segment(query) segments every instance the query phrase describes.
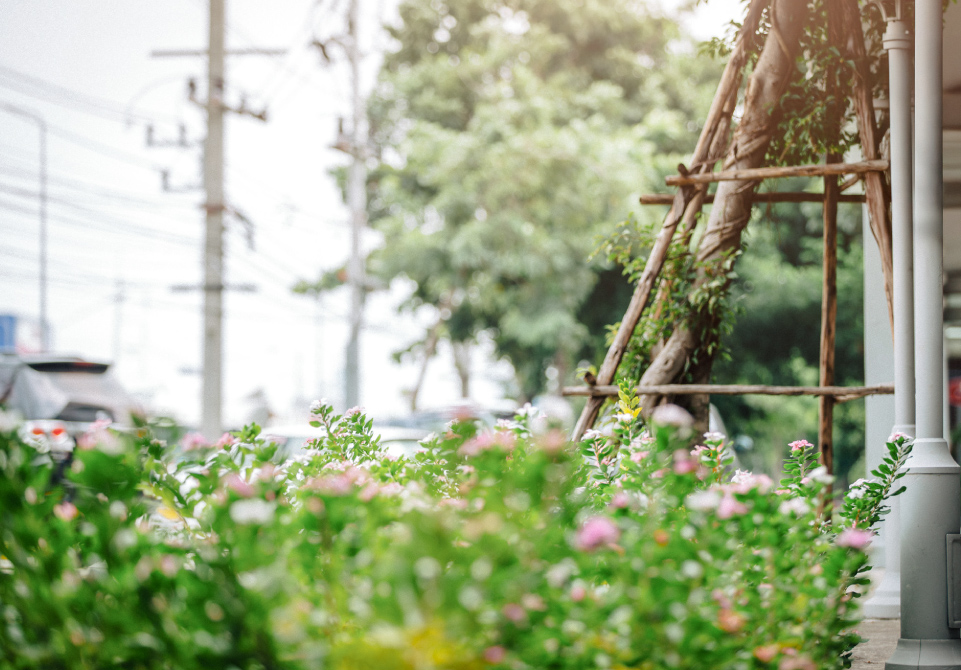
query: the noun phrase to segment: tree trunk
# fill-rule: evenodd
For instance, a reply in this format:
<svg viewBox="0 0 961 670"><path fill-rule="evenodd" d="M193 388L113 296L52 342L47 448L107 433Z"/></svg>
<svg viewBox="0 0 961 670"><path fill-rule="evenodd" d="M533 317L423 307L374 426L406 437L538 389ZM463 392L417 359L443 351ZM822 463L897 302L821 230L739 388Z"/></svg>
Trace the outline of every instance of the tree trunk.
<svg viewBox="0 0 961 670"><path fill-rule="evenodd" d="M470 372L471 348L469 342L455 342L451 342L454 365L458 375L460 383L460 394L462 399L468 399L470 396Z"/></svg>
<svg viewBox="0 0 961 670"><path fill-rule="evenodd" d="M772 113L788 86L799 71L796 66L800 35L808 13L807 0L774 0L770 10L771 29L748 84L743 113L724 163L724 170L757 168L761 166L777 125L777 119ZM695 290L712 279L723 265L724 255L740 249L742 233L750 218L753 196L759 181L728 181L719 183L707 227L697 250L698 275L695 281ZM709 328L716 316L710 313L696 313L686 322L678 325L641 379L641 386L669 383L678 377L700 345L699 338L693 332L698 325ZM659 401L658 397L646 396L641 399L642 406L651 410Z"/></svg>

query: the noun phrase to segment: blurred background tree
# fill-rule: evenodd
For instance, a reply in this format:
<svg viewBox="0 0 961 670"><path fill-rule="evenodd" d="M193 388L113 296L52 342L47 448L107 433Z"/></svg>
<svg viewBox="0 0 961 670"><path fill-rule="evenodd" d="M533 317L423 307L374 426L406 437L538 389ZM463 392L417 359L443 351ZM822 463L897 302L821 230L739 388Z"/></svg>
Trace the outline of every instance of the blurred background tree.
<svg viewBox="0 0 961 670"><path fill-rule="evenodd" d="M406 353L422 357L434 354L438 339L448 339L462 358L483 333L492 338L497 356L508 359L516 372L515 396L528 400L548 387L548 369L556 384L571 381L578 360L596 360L603 350L606 326L620 319L632 291L618 267L588 257L600 236L610 234L614 223L625 218L641 192L663 188L663 175L673 172L693 144L719 77L721 62L697 57L695 43L681 34L677 21L632 0L450 0L408 0L400 6L400 23L388 30L396 44L385 60L377 89L369 102L372 144L380 162L369 178L369 221L384 237L384 245L368 257L368 273L388 282L403 276L415 287L402 310L432 309L435 323Z"/></svg>

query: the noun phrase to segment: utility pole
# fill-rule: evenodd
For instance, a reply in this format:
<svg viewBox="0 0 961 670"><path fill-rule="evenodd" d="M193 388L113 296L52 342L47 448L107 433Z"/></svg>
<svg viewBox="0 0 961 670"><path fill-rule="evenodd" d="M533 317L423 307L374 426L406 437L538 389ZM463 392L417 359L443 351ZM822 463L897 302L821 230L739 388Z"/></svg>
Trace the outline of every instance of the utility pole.
<svg viewBox="0 0 961 670"><path fill-rule="evenodd" d="M357 406L360 401L360 342L363 320L366 280L362 244L363 231L366 225L366 187L367 127L365 110L361 92L360 65L361 58L359 28L359 0L350 0L348 15L348 38L345 45L350 69L352 108L352 119L350 143L352 158L348 178L348 204L351 215L351 249L347 277L350 293L350 314L349 333L345 356L344 399L346 408Z"/></svg>
<svg viewBox="0 0 961 670"><path fill-rule="evenodd" d="M223 258L224 165L224 74L225 0L209 0L208 88L206 108L207 114L207 133L204 146L205 234L203 288L203 331L202 434L209 440L217 439L222 430L222 386Z"/></svg>
<svg viewBox="0 0 961 670"><path fill-rule="evenodd" d="M198 99L196 82L191 79L188 83L189 101L206 108L207 128L203 154L203 176L205 223L203 262L203 282L201 286L177 285L170 287L174 291L189 291L199 289L203 291L203 368L201 433L209 440L217 439L222 434L223 294L225 290L253 291L256 287L249 285L224 285L223 252L224 214L229 211L251 229L253 224L235 209L226 207L224 192L224 114L229 112L252 117L263 122L267 120L266 109L256 111L248 108L244 100L236 107L228 105L225 98L225 56L276 56L286 52L278 49L251 48L232 51L225 50L225 0L209 0L209 37L207 50L187 49L156 51L150 55L157 57L190 57L206 55L208 60L207 99L204 103ZM181 126L176 142L154 141L153 129L148 127L147 140L149 146L168 146L189 147L185 128ZM168 173L162 173L164 191L193 190L192 186L185 188L174 188L170 186Z"/></svg>

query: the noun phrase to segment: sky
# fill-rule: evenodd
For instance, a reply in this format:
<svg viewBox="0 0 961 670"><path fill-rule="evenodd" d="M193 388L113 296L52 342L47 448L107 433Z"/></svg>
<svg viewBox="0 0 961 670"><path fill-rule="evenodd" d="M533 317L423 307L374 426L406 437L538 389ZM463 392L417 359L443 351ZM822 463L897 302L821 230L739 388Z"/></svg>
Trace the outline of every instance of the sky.
<svg viewBox="0 0 961 670"><path fill-rule="evenodd" d="M203 224L200 183L204 112L187 98L187 80L195 78L204 96L205 62L201 57L151 57L154 50L205 48L207 37L207 6L205 0L6 0L0 4L0 314L15 314L22 319L21 343L35 346L39 305L38 124L27 116L40 115L47 123L48 217L48 309L54 351L114 362L115 374L149 409L194 425L200 420L201 296L197 291L175 291L172 286L200 284ZM279 421L300 420L310 400L323 397L340 404L347 309L346 290L330 292L320 301L291 294L292 284L345 264L349 242L348 215L328 170L344 163L345 157L333 149L338 116L349 116L349 82L343 57L325 64L311 42L342 32L346 0L227 0L227 48L264 47L286 49L284 57L234 56L227 60L227 103L268 110L268 122L231 113L226 120L226 190L228 206L243 216L227 218L225 271L227 284L256 284L256 291L226 293L224 332L224 418L231 427L250 419L261 395ZM402 392L416 380L417 364L395 364L390 355L420 337L431 314L397 315L396 307L410 289L398 281L389 291L373 294L368 301L362 347L361 403L375 416L401 415L408 405ZM482 343L473 363L472 398L485 406L500 402L511 377L510 366L490 360L490 346ZM384 38L377 28L379 17L389 17L394 0L362 0L364 21L364 89L372 87ZM456 400L459 387L449 353L443 349L431 364L422 396L423 406L444 406ZM687 25L699 39L716 34L741 11L739 0L710 0ZM189 146L176 146L182 124ZM364 241L368 249L379 243L372 231ZM683 0L660 0L667 7Z"/></svg>

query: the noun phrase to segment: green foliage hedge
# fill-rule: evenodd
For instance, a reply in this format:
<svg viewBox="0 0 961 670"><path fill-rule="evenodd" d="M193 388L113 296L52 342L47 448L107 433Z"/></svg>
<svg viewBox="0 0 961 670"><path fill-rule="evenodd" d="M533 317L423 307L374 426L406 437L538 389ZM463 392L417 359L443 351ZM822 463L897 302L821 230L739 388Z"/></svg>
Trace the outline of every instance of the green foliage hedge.
<svg viewBox="0 0 961 670"><path fill-rule="evenodd" d="M387 457L362 412L338 415L327 405L316 405L311 419L328 431L312 448L278 466L277 446L259 440L256 426L213 445L190 444L184 460L170 461L171 449L147 436L121 436L102 426L77 449L64 481L55 482L56 467L37 439L26 440L4 416L0 435L0 668L578 668L841 668L857 638L852 629L867 559L863 549L910 446L899 436L889 446L891 454L877 481L862 483L828 518L828 477L817 467L810 444L794 442L785 477L777 487L768 477L739 472L731 480L722 436L711 435L692 451L685 433L690 418L676 407L660 408L650 427L641 426L636 399L622 395L614 426L572 446L558 432L533 433L531 409L487 433L471 422L456 422L411 458Z"/></svg>

